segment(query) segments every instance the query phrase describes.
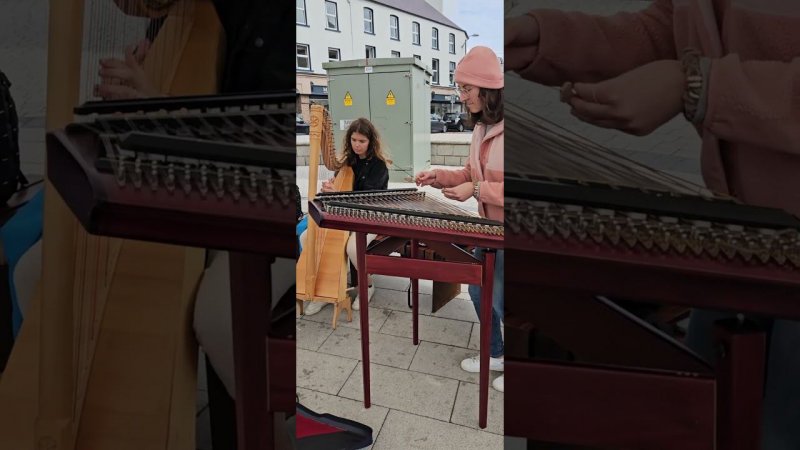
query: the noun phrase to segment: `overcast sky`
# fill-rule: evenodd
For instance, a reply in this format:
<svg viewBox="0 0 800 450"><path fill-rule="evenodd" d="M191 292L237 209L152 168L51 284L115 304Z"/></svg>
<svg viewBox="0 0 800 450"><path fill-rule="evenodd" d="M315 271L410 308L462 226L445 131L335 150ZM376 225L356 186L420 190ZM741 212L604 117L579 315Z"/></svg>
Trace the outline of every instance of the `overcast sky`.
<svg viewBox="0 0 800 450"><path fill-rule="evenodd" d="M503 57L503 0L443 0L443 9L444 14L470 35L478 33L479 37L470 37L467 45L468 49L480 44L489 47L499 56Z"/></svg>

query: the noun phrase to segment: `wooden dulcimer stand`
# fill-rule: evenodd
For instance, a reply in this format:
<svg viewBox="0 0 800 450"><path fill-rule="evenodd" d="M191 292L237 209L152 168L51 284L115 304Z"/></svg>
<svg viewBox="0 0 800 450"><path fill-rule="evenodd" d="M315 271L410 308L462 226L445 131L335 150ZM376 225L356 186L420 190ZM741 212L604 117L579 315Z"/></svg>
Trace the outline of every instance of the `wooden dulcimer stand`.
<svg viewBox="0 0 800 450"><path fill-rule="evenodd" d="M418 346L419 278L443 282L481 285L481 311L479 315L481 326L480 346L479 405L479 426L485 429L487 422L489 377L489 358L495 252L503 247L503 223L479 218L447 203L428 197L426 193L412 189L321 194L309 204L309 212L320 227L352 231L356 233L359 282L359 296L367 299L368 273L410 278L412 295L413 343ZM369 310L365 305L360 312L365 407L370 407ZM420 242L439 255L441 259L431 260L422 258L419 251ZM483 260L477 259L463 248L477 245L487 249ZM389 237L367 248L365 236L368 232ZM410 242L410 253L408 257L390 256Z"/></svg>

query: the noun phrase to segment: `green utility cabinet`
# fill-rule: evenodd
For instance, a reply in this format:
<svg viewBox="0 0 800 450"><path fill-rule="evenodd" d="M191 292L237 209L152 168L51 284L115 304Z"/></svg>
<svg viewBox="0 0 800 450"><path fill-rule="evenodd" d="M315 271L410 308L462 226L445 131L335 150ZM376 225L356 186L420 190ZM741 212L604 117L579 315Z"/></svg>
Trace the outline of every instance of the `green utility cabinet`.
<svg viewBox="0 0 800 450"><path fill-rule="evenodd" d="M384 146L388 151L393 162L389 169L391 182L402 182L429 166L431 158L430 129L430 71L416 58L379 58L329 62L322 64L328 75L328 105L334 130L334 137L337 150L341 150L344 136L348 126L355 119L362 117L369 119L378 129Z"/></svg>

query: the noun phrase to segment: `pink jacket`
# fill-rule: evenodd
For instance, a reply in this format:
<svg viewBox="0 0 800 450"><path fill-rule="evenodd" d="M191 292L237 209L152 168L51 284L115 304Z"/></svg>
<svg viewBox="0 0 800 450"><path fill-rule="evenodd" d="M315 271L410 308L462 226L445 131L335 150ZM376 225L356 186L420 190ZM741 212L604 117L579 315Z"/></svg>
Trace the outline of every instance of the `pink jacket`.
<svg viewBox="0 0 800 450"><path fill-rule="evenodd" d="M499 221L504 221L504 121L500 122L494 125L487 135L485 124L477 123L473 131L468 160L464 168L456 170L436 169L436 182L432 185L437 188L456 186L465 182L480 181L479 213L481 217ZM485 165L480 162L485 160Z"/></svg>
<svg viewBox="0 0 800 450"><path fill-rule="evenodd" d="M703 177L709 188L717 192L731 194L748 203L783 208L800 215L800 2L788 0L656 0L644 11L604 17L550 10L537 10L529 13L538 19L541 30L540 46L533 62L519 73L524 77L544 84L557 85L565 81L598 81L614 77L643 64L660 59L677 59L679 52L688 47L696 48L711 59L706 116L698 131L703 139L701 159Z"/></svg>

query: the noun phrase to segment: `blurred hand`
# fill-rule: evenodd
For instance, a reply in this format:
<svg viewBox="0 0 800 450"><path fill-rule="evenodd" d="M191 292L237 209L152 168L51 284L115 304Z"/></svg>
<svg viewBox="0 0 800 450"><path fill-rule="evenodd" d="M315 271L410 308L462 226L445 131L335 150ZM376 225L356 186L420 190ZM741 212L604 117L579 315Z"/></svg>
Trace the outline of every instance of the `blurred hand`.
<svg viewBox="0 0 800 450"><path fill-rule="evenodd" d="M533 17L527 14L521 16L513 17L505 20L504 25L504 51L505 55L504 64L504 69L508 71L515 71L526 67L531 64L537 55L540 36L540 30L538 21Z"/></svg>
<svg viewBox="0 0 800 450"><path fill-rule="evenodd" d="M334 185L334 178L330 179L322 182L322 192L337 192L337 190Z"/></svg>
<svg viewBox="0 0 800 450"><path fill-rule="evenodd" d="M144 38L139 41L133 48L133 52L135 61L140 65L144 64L144 60L150 50L151 44L150 39Z"/></svg>
<svg viewBox="0 0 800 450"><path fill-rule="evenodd" d="M422 171L418 173L415 177L415 182L417 186L425 186L433 184L436 180L436 173L432 169L428 171Z"/></svg>
<svg viewBox="0 0 800 450"><path fill-rule="evenodd" d="M460 201L464 201L471 197L473 193L473 182L466 182L454 187L442 189L443 195L449 199Z"/></svg>
<svg viewBox="0 0 800 450"><path fill-rule="evenodd" d="M568 83L562 88L561 99L572 107L571 113L582 121L601 127L615 129L638 136L647 135L680 113L683 108L683 94L685 86L685 76L680 62L675 60L663 60L650 63L632 70L615 78L594 84L580 83Z"/></svg>
<svg viewBox="0 0 800 450"><path fill-rule="evenodd" d="M155 97L162 95L153 85L143 70L142 65L151 43L145 39L135 45L127 48L124 62L116 58L105 58L100 60L100 67L99 74L101 78L101 84L95 86L94 94L105 100L112 100L136 98Z"/></svg>

